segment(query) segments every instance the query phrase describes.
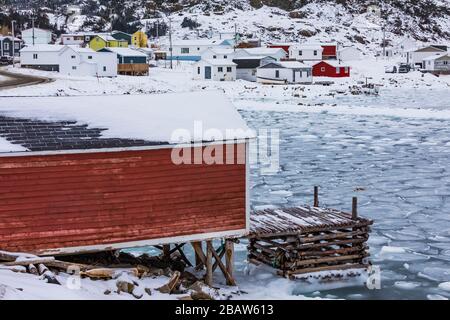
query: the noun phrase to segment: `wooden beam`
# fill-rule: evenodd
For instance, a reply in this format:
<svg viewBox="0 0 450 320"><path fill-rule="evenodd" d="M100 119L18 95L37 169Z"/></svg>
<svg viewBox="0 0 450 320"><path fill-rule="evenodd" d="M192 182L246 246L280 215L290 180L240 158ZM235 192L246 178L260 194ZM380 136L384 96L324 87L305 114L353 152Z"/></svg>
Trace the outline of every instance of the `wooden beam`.
<svg viewBox="0 0 450 320"><path fill-rule="evenodd" d="M318 267L308 268L292 271L288 271L286 272L288 275L292 275L309 273L323 271L336 270L336 271L340 270L357 269L368 268L369 266L370 265L360 264L347 264L343 265L327 266L322 267Z"/></svg>
<svg viewBox="0 0 450 320"><path fill-rule="evenodd" d="M221 258L217 253L213 247L211 242L209 241L207 242L208 250L209 250L208 253L211 252L211 253L215 259L219 267L224 275L226 279L227 285L236 286L236 284L234 280L230 274L228 273L227 269L221 260Z"/></svg>
<svg viewBox="0 0 450 320"><path fill-rule="evenodd" d="M191 244L195 252L196 256L196 260L197 260L198 257L198 261L196 261L196 267L197 270L200 270L200 267L203 268L203 266L206 266L206 257L203 251L201 244L201 242L192 242Z"/></svg>
<svg viewBox="0 0 450 320"><path fill-rule="evenodd" d="M234 279L233 275L234 267L234 244L233 242L229 240L225 240L225 254L226 268L227 272L232 279ZM227 284L231 285L228 283L227 283Z"/></svg>
<svg viewBox="0 0 450 320"><path fill-rule="evenodd" d="M206 241L207 246L206 251L207 252L206 261L205 266L206 264L206 273L205 282L208 286L212 287L213 281L212 258L214 249L210 240Z"/></svg>

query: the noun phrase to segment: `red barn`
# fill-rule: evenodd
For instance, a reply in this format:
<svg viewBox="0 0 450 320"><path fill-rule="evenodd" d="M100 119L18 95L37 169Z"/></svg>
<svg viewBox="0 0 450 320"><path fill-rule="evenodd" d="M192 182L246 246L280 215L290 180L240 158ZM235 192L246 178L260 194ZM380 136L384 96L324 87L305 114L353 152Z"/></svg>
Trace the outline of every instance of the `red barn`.
<svg viewBox="0 0 450 320"><path fill-rule="evenodd" d="M249 228L248 142L253 135L234 107L221 94L213 92L181 94L65 97L21 98L0 98L0 250L48 254L72 253L184 242L245 235ZM231 135L227 130L235 130L237 134Z"/></svg>
<svg viewBox="0 0 450 320"><path fill-rule="evenodd" d="M337 78L346 77L350 77L350 67L340 65L340 64L329 61L322 61L318 63L313 65L313 76L318 77L332 77Z"/></svg>

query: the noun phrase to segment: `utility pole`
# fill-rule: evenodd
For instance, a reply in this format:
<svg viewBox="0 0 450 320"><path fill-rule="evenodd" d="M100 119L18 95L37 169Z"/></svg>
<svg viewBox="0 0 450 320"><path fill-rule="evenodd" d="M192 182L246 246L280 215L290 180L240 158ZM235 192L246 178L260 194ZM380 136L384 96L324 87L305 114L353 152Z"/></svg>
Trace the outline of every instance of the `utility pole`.
<svg viewBox="0 0 450 320"><path fill-rule="evenodd" d="M12 57L13 61L12 59L12 63L13 69L15 66L15 36L14 25L16 21L14 20L11 21L12 27Z"/></svg>
<svg viewBox="0 0 450 320"><path fill-rule="evenodd" d="M32 17L31 19L32 23L32 43L34 47L35 44L35 23L36 17Z"/></svg>
<svg viewBox="0 0 450 320"><path fill-rule="evenodd" d="M387 58L386 57L386 27L387 21L386 16L384 11L384 7L382 3L381 6L381 14L383 21L383 45L383 59Z"/></svg>
<svg viewBox="0 0 450 320"><path fill-rule="evenodd" d="M237 41L237 25L235 22L234 27L234 52L236 51Z"/></svg>
<svg viewBox="0 0 450 320"><path fill-rule="evenodd" d="M170 45L169 49L170 53L170 68L173 69L173 52L172 35L171 19L169 16L169 41Z"/></svg>

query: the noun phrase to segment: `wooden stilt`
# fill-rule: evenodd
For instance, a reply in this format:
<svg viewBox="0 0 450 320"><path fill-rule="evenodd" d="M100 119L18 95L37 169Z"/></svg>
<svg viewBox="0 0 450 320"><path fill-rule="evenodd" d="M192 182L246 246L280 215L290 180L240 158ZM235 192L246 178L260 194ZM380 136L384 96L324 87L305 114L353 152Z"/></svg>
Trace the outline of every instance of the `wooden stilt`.
<svg viewBox="0 0 450 320"><path fill-rule="evenodd" d="M319 207L319 190L318 186L315 186L314 189L314 205L312 206L316 207Z"/></svg>
<svg viewBox="0 0 450 320"><path fill-rule="evenodd" d="M202 247L201 242L192 242L191 244L195 252L196 260L196 269L199 270L203 269L203 266L206 266L206 257L203 251Z"/></svg>
<svg viewBox="0 0 450 320"><path fill-rule="evenodd" d="M358 216L357 205L358 201L357 197L353 197L352 200L352 220L357 220Z"/></svg>
<svg viewBox="0 0 450 320"><path fill-rule="evenodd" d="M164 259L170 259L170 254L171 256L170 249L170 244L166 245L163 245L163 255Z"/></svg>
<svg viewBox="0 0 450 320"><path fill-rule="evenodd" d="M225 245L225 254L226 266L226 270L230 277L233 281L234 282L233 274L234 266L234 244L232 241L228 240L226 240ZM228 286L232 284L227 282Z"/></svg>
<svg viewBox="0 0 450 320"><path fill-rule="evenodd" d="M206 248L207 253L206 260L206 272L205 283L209 286L211 287L213 283L213 273L212 266L213 268L212 261L213 253L214 249L211 241L207 241L206 243L207 245L207 250Z"/></svg>

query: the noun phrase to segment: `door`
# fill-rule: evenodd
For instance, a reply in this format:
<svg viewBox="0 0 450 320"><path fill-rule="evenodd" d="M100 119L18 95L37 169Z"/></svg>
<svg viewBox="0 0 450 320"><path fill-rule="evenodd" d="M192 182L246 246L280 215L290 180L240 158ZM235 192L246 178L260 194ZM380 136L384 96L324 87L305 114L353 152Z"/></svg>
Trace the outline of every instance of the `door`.
<svg viewBox="0 0 450 320"><path fill-rule="evenodd" d="M211 67L209 66L205 66L205 79L211 79Z"/></svg>
<svg viewBox="0 0 450 320"><path fill-rule="evenodd" d="M301 82L302 76L302 72L300 71L295 71L294 73L294 77L293 81L294 83L297 82Z"/></svg>

